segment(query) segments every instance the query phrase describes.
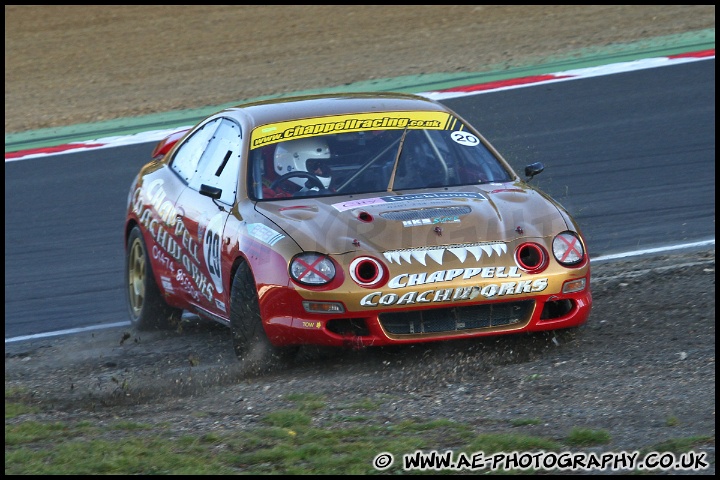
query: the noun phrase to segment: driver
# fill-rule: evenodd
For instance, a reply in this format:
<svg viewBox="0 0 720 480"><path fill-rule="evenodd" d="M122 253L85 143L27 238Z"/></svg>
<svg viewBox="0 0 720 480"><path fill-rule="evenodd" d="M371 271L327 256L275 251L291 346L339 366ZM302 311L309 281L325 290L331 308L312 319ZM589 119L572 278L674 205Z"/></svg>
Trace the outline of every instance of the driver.
<svg viewBox="0 0 720 480"><path fill-rule="evenodd" d="M286 179L301 187L300 193L312 190L319 191L318 185L310 178L313 176L319 179L325 189L329 188L332 179L330 169L326 162L330 157L330 151L326 141L320 138L304 138L280 143L277 145L274 156L274 170L280 176L298 172L295 176L290 176Z"/></svg>

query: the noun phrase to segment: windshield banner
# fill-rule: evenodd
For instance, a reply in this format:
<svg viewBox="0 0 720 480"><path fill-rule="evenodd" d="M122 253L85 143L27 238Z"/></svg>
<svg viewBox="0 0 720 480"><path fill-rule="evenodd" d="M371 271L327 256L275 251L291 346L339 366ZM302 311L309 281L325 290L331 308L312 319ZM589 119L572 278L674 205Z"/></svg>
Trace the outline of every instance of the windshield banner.
<svg viewBox="0 0 720 480"><path fill-rule="evenodd" d="M270 124L259 127L254 130L251 137L251 149L287 140L337 133L395 129L423 129L452 130L457 120L449 114L444 112L376 112L312 118Z"/></svg>

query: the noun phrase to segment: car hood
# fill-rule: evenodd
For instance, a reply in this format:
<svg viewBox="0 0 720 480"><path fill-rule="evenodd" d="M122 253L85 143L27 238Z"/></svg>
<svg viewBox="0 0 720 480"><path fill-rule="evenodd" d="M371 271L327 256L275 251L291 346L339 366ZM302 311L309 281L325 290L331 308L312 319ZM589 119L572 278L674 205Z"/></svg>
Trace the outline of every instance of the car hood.
<svg viewBox="0 0 720 480"><path fill-rule="evenodd" d="M494 184L477 187L458 187L441 191L398 194L373 194L325 197L306 199L301 198L257 203L256 209L294 240L302 250L334 254L362 251L380 255L386 252L425 247L460 245L491 242L509 242L524 238L538 238L552 236L571 227L565 221L559 207L545 195L518 182L510 184Z"/></svg>

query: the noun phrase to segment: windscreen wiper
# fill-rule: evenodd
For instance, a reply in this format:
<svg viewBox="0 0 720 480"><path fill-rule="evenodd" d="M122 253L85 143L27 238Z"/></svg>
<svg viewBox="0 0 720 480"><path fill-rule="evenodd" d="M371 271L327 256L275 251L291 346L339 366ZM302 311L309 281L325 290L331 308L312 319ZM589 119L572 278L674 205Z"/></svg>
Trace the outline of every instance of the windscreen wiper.
<svg viewBox="0 0 720 480"><path fill-rule="evenodd" d="M336 192L341 192L357 178L378 161L387 152L400 140L393 140L391 144L384 148L383 148L381 152L374 156L371 160L366 163L360 168L352 175L348 179L343 182L343 184L336 188Z"/></svg>

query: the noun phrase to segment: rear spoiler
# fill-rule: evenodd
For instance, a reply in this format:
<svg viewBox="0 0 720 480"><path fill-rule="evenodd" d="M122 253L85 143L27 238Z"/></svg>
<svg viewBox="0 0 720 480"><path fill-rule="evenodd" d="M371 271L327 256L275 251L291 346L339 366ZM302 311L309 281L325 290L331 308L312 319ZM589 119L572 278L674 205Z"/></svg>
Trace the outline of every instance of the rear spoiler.
<svg viewBox="0 0 720 480"><path fill-rule="evenodd" d="M179 140L185 136L185 135L190 129L186 129L180 130L171 134L159 142L155 147L153 151L151 156L153 160L158 160L164 157L174 146Z"/></svg>

